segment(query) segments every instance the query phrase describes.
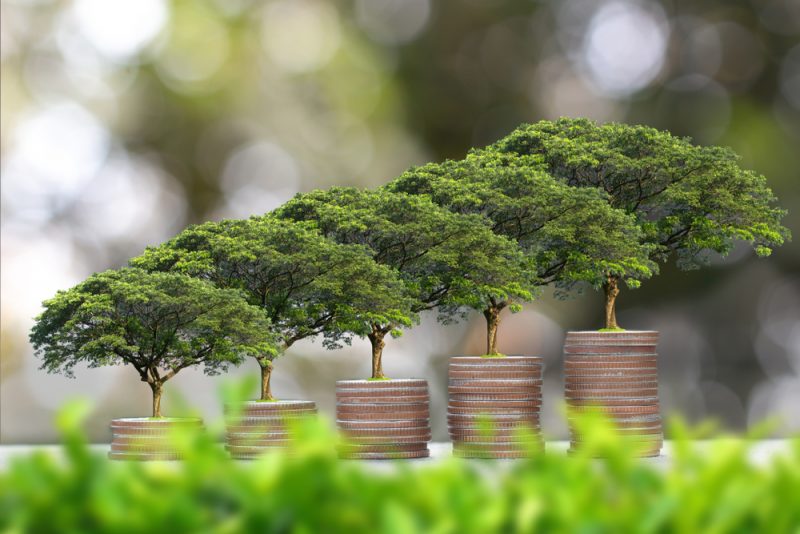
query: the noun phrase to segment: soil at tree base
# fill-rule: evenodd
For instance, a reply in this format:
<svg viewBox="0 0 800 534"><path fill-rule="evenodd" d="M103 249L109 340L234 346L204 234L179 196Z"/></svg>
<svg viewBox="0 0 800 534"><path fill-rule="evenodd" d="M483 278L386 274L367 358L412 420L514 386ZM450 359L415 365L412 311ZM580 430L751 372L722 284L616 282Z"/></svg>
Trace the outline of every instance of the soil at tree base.
<svg viewBox="0 0 800 534"><path fill-rule="evenodd" d="M422 458L430 456L428 444L431 438L428 383L422 379L394 379L385 381L367 380L341 380L336 382L337 408L337 422L343 441L338 447L339 458L347 459L368 459L372 460Z"/></svg>
<svg viewBox="0 0 800 534"><path fill-rule="evenodd" d="M604 332L567 332L564 348L565 368L565 397L571 411L583 411L591 409L599 409L607 415L625 437L640 446L635 449L640 456L659 456L663 441L663 437L658 392L657 354L658 331L626 331ZM573 423L573 417L568 417L571 436L570 451L574 453L582 444L582 436Z"/></svg>
<svg viewBox="0 0 800 534"><path fill-rule="evenodd" d="M304 418L317 416L317 409L314 402L302 400L279 400L270 402L249 401L237 406L225 405L226 423L226 436L225 447L233 459L253 459L273 450L282 450L291 452L295 439L291 429L292 423Z"/></svg>
<svg viewBox="0 0 800 534"><path fill-rule="evenodd" d="M181 460L182 456L173 444L172 433L182 430L203 431L203 425L202 420L198 418L124 418L112 420L110 427L112 431L112 438L111 449L107 456L113 460L161 461Z"/></svg>
<svg viewBox="0 0 800 534"><path fill-rule="evenodd" d="M543 364L542 358L537 356L508 356L501 358L487 358L479 356L461 356L450 358L448 370L448 431L453 444L453 454L458 457L471 458L500 459L524 458L543 450L544 445L540 432L540 417Z"/></svg>

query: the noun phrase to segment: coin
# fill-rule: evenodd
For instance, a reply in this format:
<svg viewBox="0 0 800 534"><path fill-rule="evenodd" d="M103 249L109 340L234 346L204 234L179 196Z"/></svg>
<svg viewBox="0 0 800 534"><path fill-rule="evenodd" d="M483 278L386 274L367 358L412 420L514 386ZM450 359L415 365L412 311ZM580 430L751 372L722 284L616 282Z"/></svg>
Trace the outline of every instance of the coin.
<svg viewBox="0 0 800 534"><path fill-rule="evenodd" d="M423 450L400 452L382 452L378 453L362 452L339 451L339 455L340 459L379 460L406 459L425 458L430 457L430 452L427 448Z"/></svg>

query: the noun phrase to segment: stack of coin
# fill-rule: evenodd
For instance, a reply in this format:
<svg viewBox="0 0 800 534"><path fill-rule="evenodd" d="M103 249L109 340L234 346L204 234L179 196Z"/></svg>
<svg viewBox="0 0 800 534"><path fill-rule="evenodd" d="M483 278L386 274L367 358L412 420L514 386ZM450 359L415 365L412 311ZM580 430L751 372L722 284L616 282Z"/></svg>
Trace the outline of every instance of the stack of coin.
<svg viewBox="0 0 800 534"><path fill-rule="evenodd" d="M422 379L393 379L389 380L341 380L336 383L337 407L337 424L344 441L339 447L339 457L349 459L384 459L421 458L429 456L428 442L431 438L429 410L429 394L427 381Z"/></svg>
<svg viewBox="0 0 800 534"><path fill-rule="evenodd" d="M568 332L564 348L565 358L565 396L571 412L579 412L590 407L597 407L607 414L622 434L642 443L641 456L658 456L662 445L662 427L659 407L656 345L658 341L658 332L648 331L588 332ZM571 449L579 447L583 439L570 420Z"/></svg>
<svg viewBox="0 0 800 534"><path fill-rule="evenodd" d="M516 356L494 357L460 356L451 358L449 363L448 406L448 429L453 445L454 455L469 458L520 458L529 456L531 451L544 449L540 431L540 416L543 363L540 356Z"/></svg>
<svg viewBox="0 0 800 534"><path fill-rule="evenodd" d="M253 459L267 452L279 449L288 450L293 443L292 423L304 418L316 416L317 411L315 403L311 401L291 400L282 400L278 401L249 401L238 407L226 406L226 448L234 459Z"/></svg>
<svg viewBox="0 0 800 534"><path fill-rule="evenodd" d="M202 420L198 418L125 418L112 420L111 426L112 438L111 449L108 455L110 459L120 460L164 461L181 459L181 455L174 445L174 434L182 431L191 432L197 432L203 429Z"/></svg>

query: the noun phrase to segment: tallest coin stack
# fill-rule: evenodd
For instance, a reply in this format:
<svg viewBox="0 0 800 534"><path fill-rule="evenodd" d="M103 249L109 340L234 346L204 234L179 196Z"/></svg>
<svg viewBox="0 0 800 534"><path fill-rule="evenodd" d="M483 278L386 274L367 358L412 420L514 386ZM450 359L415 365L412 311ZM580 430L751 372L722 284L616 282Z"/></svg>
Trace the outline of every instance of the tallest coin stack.
<svg viewBox="0 0 800 534"><path fill-rule="evenodd" d="M658 331L630 331L608 332L585 331L581 332L568 332L564 346L565 360L565 396L571 411L581 411L592 405L599 408L614 422L620 433L642 443L640 456L658 456L662 445L662 429L658 393L657 352ZM583 439L570 420L571 448L579 447Z"/></svg>

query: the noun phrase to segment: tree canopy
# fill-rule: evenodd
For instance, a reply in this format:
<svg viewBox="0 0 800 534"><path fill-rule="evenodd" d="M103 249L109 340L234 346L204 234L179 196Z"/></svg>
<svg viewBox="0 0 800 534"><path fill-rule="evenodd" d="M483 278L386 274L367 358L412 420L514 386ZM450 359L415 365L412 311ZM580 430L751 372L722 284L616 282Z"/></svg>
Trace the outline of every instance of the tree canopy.
<svg viewBox="0 0 800 534"><path fill-rule="evenodd" d="M406 296L411 299L412 318L422 311L438 308L440 320L447 322L458 317L465 306L483 309L486 296L506 299L510 295L528 299L530 284L527 278L531 270L525 266L526 259L514 242L491 231L484 216L457 214L437 205L427 197L393 192L383 189L373 191L339 187L324 191L319 190L297 196L275 212L275 216L300 221L312 221L323 234L339 242L366 245L371 249L375 261L396 270L404 283ZM395 321L373 321L368 336L373 346L373 377L383 377L381 358L385 334L395 333L400 325Z"/></svg>
<svg viewBox="0 0 800 534"><path fill-rule="evenodd" d="M69 290L58 292L55 297L43 303L44 311L37 318L29 338L36 352L43 361L42 368L51 373L60 372L72 377L75 364L84 363L90 367L130 364L153 391L153 417L160 417L160 401L163 384L185 367L201 366L206 374L217 374L232 364L239 364L245 355L269 353L275 350L273 340L263 334L269 329L269 321L258 309L248 304L239 291L219 289L211 283L174 273L151 273L135 268L124 268L95 274Z"/></svg>
<svg viewBox="0 0 800 534"><path fill-rule="evenodd" d="M486 148L473 151L471 157L500 156L504 164L543 168L569 185L595 188L605 192L611 205L634 215L642 230L644 242L650 245L650 259L662 263L673 259L680 269L694 269L707 263L710 250L726 256L738 240L749 243L758 255L765 256L790 237L790 232L779 223L786 212L775 205L776 200L762 175L740 167L738 156L730 148L694 145L691 140L649 127L611 123L599 125L591 120L563 118L557 121L545 121L521 126L507 136ZM617 291L616 276L612 274L605 286L606 293Z"/></svg>
<svg viewBox="0 0 800 534"><path fill-rule="evenodd" d="M630 285L637 285L639 280L649 276L655 265L648 257L648 247L642 244L642 233L633 216L610 206L605 194L593 189L572 187L552 177L545 171L535 166L510 163L511 157L493 153L487 153L460 161L446 161L439 164L433 163L410 169L386 187L391 190L427 195L437 204L459 213L481 215L487 218L493 231L518 243L527 257L525 278L530 293L535 293L536 288L554 283L563 289L581 281L600 286L610 273L627 280ZM520 306L511 296L502 300L488 295L482 298L484 316L487 320L487 353L496 354L496 335L500 312L508 306L514 311Z"/></svg>
<svg viewBox="0 0 800 534"><path fill-rule="evenodd" d="M241 289L250 303L261 308L270 321L270 331L263 334L279 341L278 351L255 355L262 372L261 399L272 399L270 384L273 359L299 340L322 335L325 346L336 347L341 342L349 343L350 334L366 335L372 322L408 324L410 314L404 288L394 271L373 261L371 251L365 246L339 244L321 235L308 223L297 223L268 215L244 220L230 220L206 223L188 228L171 240L157 247L149 248L139 257L130 261L133 265L152 270L170 270L206 279L219 286Z"/></svg>

